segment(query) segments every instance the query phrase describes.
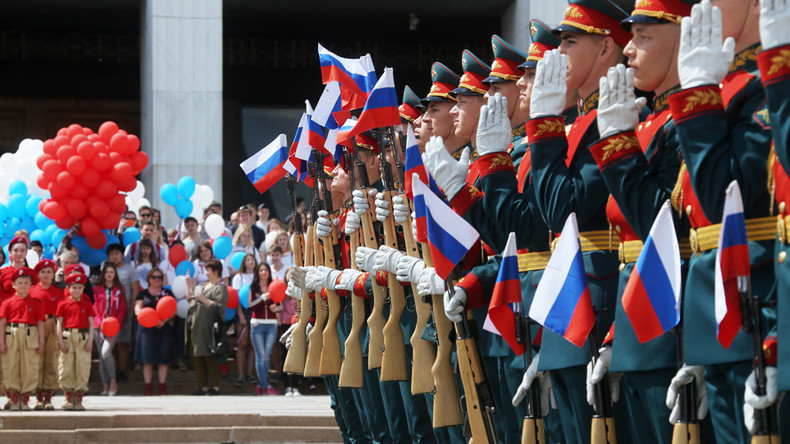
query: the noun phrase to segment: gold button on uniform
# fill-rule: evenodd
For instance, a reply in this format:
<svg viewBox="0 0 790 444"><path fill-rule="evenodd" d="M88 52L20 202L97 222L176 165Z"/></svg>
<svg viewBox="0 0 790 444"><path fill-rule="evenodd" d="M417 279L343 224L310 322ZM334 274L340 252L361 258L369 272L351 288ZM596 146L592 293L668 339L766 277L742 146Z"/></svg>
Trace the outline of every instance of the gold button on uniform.
<svg viewBox="0 0 790 444"><path fill-rule="evenodd" d="M783 202L780 202L778 206L779 212L783 214L784 213L785 213L786 208L786 204L783 200Z"/></svg>
<svg viewBox="0 0 790 444"><path fill-rule="evenodd" d="M625 267L625 263L620 263L619 267L619 271L623 271Z"/></svg>
<svg viewBox="0 0 790 444"><path fill-rule="evenodd" d="M785 251L783 251L779 253L778 258L778 262L781 264L785 262L787 254Z"/></svg>
<svg viewBox="0 0 790 444"><path fill-rule="evenodd" d="M617 225L615 226L615 230L618 234L621 233L622 229L621 226Z"/></svg>
<svg viewBox="0 0 790 444"><path fill-rule="evenodd" d="M686 210L687 215L690 215L692 211L692 207L691 205L687 205Z"/></svg>

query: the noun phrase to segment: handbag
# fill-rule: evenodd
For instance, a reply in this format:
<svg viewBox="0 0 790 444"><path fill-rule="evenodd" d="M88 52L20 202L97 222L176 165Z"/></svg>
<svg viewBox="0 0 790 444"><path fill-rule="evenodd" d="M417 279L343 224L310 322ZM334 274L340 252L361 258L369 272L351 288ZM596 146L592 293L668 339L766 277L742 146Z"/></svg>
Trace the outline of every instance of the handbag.
<svg viewBox="0 0 790 444"><path fill-rule="evenodd" d="M216 356L226 354L229 348L228 343L227 329L224 320L224 316L220 314L215 305L212 310L215 314L215 318L211 326L209 349L210 353Z"/></svg>

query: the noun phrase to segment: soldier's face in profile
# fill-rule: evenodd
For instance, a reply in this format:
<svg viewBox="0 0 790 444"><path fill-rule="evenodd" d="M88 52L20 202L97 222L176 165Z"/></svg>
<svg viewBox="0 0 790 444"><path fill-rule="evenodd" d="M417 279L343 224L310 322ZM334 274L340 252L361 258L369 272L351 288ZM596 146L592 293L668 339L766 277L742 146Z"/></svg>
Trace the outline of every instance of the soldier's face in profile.
<svg viewBox="0 0 790 444"><path fill-rule="evenodd" d="M680 32L680 26L672 23L650 24L643 24L637 23L632 25L632 38L624 49L624 53L628 58L628 64L634 73L634 82L636 87L644 91L654 91L662 93L678 83L677 67L676 63Z"/></svg>
<svg viewBox="0 0 790 444"><path fill-rule="evenodd" d="M522 105L526 108L528 115L529 110L530 99L535 76L536 68L525 68L522 76L516 83L519 88L519 100Z"/></svg>
<svg viewBox="0 0 790 444"><path fill-rule="evenodd" d="M604 48L603 41L603 36L572 32L561 32L561 38L560 53L567 55L567 67L566 80L568 89L576 89L582 86L591 74L596 64L598 57L602 52ZM599 82L596 77L595 82Z"/></svg>
<svg viewBox="0 0 790 444"><path fill-rule="evenodd" d="M428 139L433 136L439 136L446 140L452 134L453 128L453 118L450 113L455 102L443 101L434 101L429 103L426 111L422 118L422 122L421 126L424 126L426 132L422 134Z"/></svg>
<svg viewBox="0 0 790 444"><path fill-rule="evenodd" d="M417 140L419 150L422 154L425 150L425 146L430 137L427 133L426 127L423 123L423 118L424 114L415 119L414 126L415 137Z"/></svg>
<svg viewBox="0 0 790 444"><path fill-rule="evenodd" d="M333 176L332 181L330 187L331 192L336 193L344 194L351 191L351 185L349 176L339 163L332 172Z"/></svg>
<svg viewBox="0 0 790 444"><path fill-rule="evenodd" d="M481 95L459 95L456 97L458 101L452 109L451 114L453 117L453 122L454 132L457 137L467 140L472 138L476 131L480 114L480 108L486 103Z"/></svg>

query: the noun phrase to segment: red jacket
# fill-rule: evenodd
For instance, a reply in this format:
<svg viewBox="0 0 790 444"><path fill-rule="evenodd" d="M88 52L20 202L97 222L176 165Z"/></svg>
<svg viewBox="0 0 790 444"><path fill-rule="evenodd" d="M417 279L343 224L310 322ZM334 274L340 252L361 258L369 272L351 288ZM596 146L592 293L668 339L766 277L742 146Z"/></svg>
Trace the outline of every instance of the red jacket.
<svg viewBox="0 0 790 444"><path fill-rule="evenodd" d="M94 306L94 328L99 329L107 311L107 303L105 286L101 285L93 286ZM109 316L115 317L122 325L127 310L125 297L119 287L113 287L110 301Z"/></svg>

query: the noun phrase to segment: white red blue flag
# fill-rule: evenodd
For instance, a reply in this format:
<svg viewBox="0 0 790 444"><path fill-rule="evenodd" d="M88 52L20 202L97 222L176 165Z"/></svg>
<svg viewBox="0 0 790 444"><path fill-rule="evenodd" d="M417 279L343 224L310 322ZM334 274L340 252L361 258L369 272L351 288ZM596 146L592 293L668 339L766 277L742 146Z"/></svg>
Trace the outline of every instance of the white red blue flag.
<svg viewBox="0 0 790 444"><path fill-rule="evenodd" d="M524 352L524 345L518 342L517 337L515 317L523 314L515 312L515 304L522 303L521 288L521 282L519 278L518 258L515 233L511 232L506 245L502 253L502 259L489 305L488 312L483 329L502 336L518 357Z"/></svg>
<svg viewBox="0 0 790 444"><path fill-rule="evenodd" d="M339 144L351 147L353 147L351 140L355 134L354 129L358 119L352 117L346 120L338 130L336 134L336 143Z"/></svg>
<svg viewBox="0 0 790 444"><path fill-rule="evenodd" d="M412 183L414 194L414 205L417 227L417 235L418 241L428 243L432 256L436 273L443 279L447 278L453 269L463 258L479 239L479 234L472 226L456 213L424 184L420 180L415 174L412 179Z"/></svg>
<svg viewBox="0 0 790 444"><path fill-rule="evenodd" d="M749 253L743 205L740 189L737 181L732 181L726 191L721 227L721 231L715 263L715 280L714 287L715 313L717 324L717 339L726 349L730 346L742 325L737 277L741 276L750 277Z"/></svg>
<svg viewBox="0 0 790 444"><path fill-rule="evenodd" d="M339 125L335 118L334 113L342 110L341 99L340 86L339 82L329 82L325 87L323 92L316 105L313 114L313 121L317 123L328 130L337 129Z"/></svg>
<svg viewBox="0 0 790 444"><path fill-rule="evenodd" d="M303 113L293 139L289 150L288 157L283 166L286 171L294 176L298 181L302 182L311 187L313 186L313 181L308 172L308 163L310 155L308 152L306 159L301 159L299 151L299 146L307 125L307 114ZM308 150L310 145L303 143L308 146Z"/></svg>
<svg viewBox="0 0 790 444"><path fill-rule="evenodd" d="M401 121L400 114L398 110L398 101L394 83L394 77L392 68L385 68L383 74L369 95L362 112L353 130L347 133L342 132L338 135L338 139L345 140L356 135L375 128L381 128L390 126L399 125Z"/></svg>
<svg viewBox="0 0 790 444"><path fill-rule="evenodd" d="M564 226L560 237L550 258L535 294L529 312L529 317L579 347L583 346L595 323L595 317L584 267L577 222L575 213L571 213Z"/></svg>
<svg viewBox="0 0 790 444"><path fill-rule="evenodd" d="M425 167L421 155L412 126L408 125L404 163L405 173L404 181L406 196L413 201L412 180L413 173L417 175L423 183L428 184L429 188L439 197L443 194L434 180Z"/></svg>
<svg viewBox="0 0 790 444"><path fill-rule="evenodd" d="M667 201L661 208L653 224L628 281L622 297L623 308L640 343L644 343L665 333L677 325L680 319L681 269L680 253L669 201Z"/></svg>
<svg viewBox="0 0 790 444"><path fill-rule="evenodd" d="M339 83L342 100L342 109L347 110L362 108L365 104L368 94L376 83L377 79L372 60L369 54L356 59L340 57L318 44L318 51L322 76L322 82L326 84L334 81Z"/></svg>
<svg viewBox="0 0 790 444"><path fill-rule="evenodd" d="M286 171L282 168L288 157L288 146L285 134L280 134L276 139L252 156L240 164L246 176L258 191L259 193L263 193L281 178L285 176Z"/></svg>

